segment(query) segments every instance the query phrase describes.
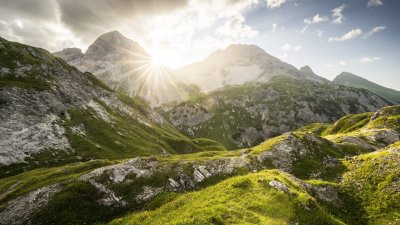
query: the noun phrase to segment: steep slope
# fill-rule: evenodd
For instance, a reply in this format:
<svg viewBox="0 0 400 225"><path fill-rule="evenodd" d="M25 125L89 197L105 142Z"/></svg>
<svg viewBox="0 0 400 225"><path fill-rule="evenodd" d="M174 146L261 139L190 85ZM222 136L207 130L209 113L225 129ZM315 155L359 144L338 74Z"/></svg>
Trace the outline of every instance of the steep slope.
<svg viewBox="0 0 400 225"><path fill-rule="evenodd" d="M400 104L400 91L399 91L384 87L368 80L353 74L347 72L343 72L337 76L336 77L333 81L335 83L352 87L358 88L362 88L370 91L390 101L395 104Z"/></svg>
<svg viewBox="0 0 400 225"><path fill-rule="evenodd" d="M39 167L100 158L119 159L143 155L152 155L180 153L223 148L218 143L204 139L193 141L183 135L177 131L159 115L139 99L132 99L114 92L89 73L82 73L59 58L55 57L45 50L0 39L0 176L7 176L34 167Z"/></svg>
<svg viewBox="0 0 400 225"><path fill-rule="evenodd" d="M243 84L249 82L266 82L272 77L284 75L312 80L320 82L326 82L325 79L315 75L316 74L303 73L291 65L281 61L265 52L264 50L257 46L253 45L244 45L234 44L223 50L219 50L214 52L204 60L184 67L176 71L177 79L186 84L194 84L200 87L201 91L207 92L226 86Z"/></svg>
<svg viewBox="0 0 400 225"><path fill-rule="evenodd" d="M314 122L332 122L347 114L374 111L390 103L382 98L368 91L325 83L321 83L301 78L281 76L271 78L269 82L262 84L248 84L224 88L179 104L175 106L165 106L160 109L161 114L182 132L193 137L208 137L218 141L231 149L253 146L266 139Z"/></svg>
<svg viewBox="0 0 400 225"><path fill-rule="evenodd" d="M99 36L83 55L80 50L75 48L69 48L52 54L62 58L70 64L76 67L82 72L91 72L114 90L121 91L130 96L139 96L149 101L151 105L156 105L177 100L181 100L184 93L170 78L171 71L166 67L152 63L151 56L138 43L127 38L117 31L113 31Z"/></svg>
<svg viewBox="0 0 400 225"><path fill-rule="evenodd" d="M0 212L0 224L23 224L28 221L34 224L94 224L125 216L110 224L197 224L230 224L237 220L241 224L377 224L384 224L398 220L398 173L400 129L400 106L384 107L375 113L348 116L332 124L312 124L296 131L268 140L253 148L230 151L210 151L183 155L137 158L122 162L100 160L54 168L39 169L2 179L0 185ZM371 153L374 149L365 147L365 142L381 150ZM125 215L129 210L133 214Z"/></svg>

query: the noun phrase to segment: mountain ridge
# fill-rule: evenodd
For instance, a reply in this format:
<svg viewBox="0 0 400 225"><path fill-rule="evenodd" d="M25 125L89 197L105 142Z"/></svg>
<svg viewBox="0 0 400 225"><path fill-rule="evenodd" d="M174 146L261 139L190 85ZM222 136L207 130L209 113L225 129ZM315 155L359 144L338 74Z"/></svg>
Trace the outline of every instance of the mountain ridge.
<svg viewBox="0 0 400 225"><path fill-rule="evenodd" d="M275 76L268 82L261 84L246 84L222 88L204 95L198 96L192 99L173 106L161 106L158 111L177 128L187 135L194 137L208 137L218 141L230 149L249 147L259 143L264 139L273 137L313 122L331 122L345 115L375 110L391 103L384 99L366 90L337 85L330 82L319 83L315 81L284 76Z"/></svg>
<svg viewBox="0 0 400 225"><path fill-rule="evenodd" d="M233 44L224 49L212 52L208 57L201 61L193 63L176 70L177 75L177 79L187 84L194 84L200 87L201 91L208 92L229 85L238 85L250 82L262 83L268 81L271 77L283 75L313 80L319 82L327 82L324 78L314 74L303 73L293 66L274 57L261 48L255 45Z"/></svg>
<svg viewBox="0 0 400 225"><path fill-rule="evenodd" d="M333 82L335 83L353 87L358 88L363 88L383 97L388 100L394 103L395 104L400 104L400 91L388 88L378 84L356 75L348 72L343 72L334 78Z"/></svg>

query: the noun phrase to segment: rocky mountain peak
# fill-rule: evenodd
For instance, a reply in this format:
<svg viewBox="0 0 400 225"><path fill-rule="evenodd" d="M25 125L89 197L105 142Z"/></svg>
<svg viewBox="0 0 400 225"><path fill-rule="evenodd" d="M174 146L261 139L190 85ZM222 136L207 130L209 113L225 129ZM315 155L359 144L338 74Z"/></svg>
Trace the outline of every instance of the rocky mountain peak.
<svg viewBox="0 0 400 225"><path fill-rule="evenodd" d="M66 61L71 61L80 59L83 55L82 50L78 48L66 48L61 51L54 53L53 54L59 57L60 57Z"/></svg>
<svg viewBox="0 0 400 225"><path fill-rule="evenodd" d="M311 66L306 65L300 68L300 70L301 72L306 73L310 73L315 74L314 71L309 67Z"/></svg>
<svg viewBox="0 0 400 225"><path fill-rule="evenodd" d="M299 69L301 73L307 77L307 79L317 81L315 82L321 83L325 83L330 82L330 81L318 75L312 70L310 66L306 65Z"/></svg>
<svg viewBox="0 0 400 225"><path fill-rule="evenodd" d="M85 54L85 58L90 58L95 60L99 60L103 58L107 55L113 54L117 54L122 57L128 55L138 55L149 56L145 49L136 42L123 36L120 32L116 31L111 31L100 36L95 40L93 44L89 46L89 47Z"/></svg>

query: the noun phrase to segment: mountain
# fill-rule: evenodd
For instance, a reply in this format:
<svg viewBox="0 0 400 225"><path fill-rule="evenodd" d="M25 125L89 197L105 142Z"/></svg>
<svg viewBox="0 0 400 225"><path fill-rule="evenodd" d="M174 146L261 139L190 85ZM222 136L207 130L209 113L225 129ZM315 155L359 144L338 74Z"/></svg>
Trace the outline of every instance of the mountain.
<svg viewBox="0 0 400 225"><path fill-rule="evenodd" d="M177 105L160 107L159 112L183 133L193 137L207 137L218 141L230 149L242 148L254 146L267 138L273 137L313 122L332 122L347 114L359 113L373 111L391 103L380 97L368 91L344 86L334 85L329 82L322 82L288 76L275 76L265 83L259 84L251 83L223 88L204 95L198 96Z"/></svg>
<svg viewBox="0 0 400 225"><path fill-rule="evenodd" d="M230 151L212 151L178 155L150 157L139 157L121 162L90 161L82 163L25 172L19 175L2 179L0 185L0 220L0 224L106 224L195 224L230 224L234 223L269 224L387 224L398 220L398 202L400 190L398 185L400 154L400 106L380 108L377 112L349 115L331 124L312 124L268 140L252 148Z"/></svg>
<svg viewBox="0 0 400 225"><path fill-rule="evenodd" d="M194 84L200 87L201 91L208 92L229 85L240 85L248 82L263 83L267 81L272 77L285 75L297 78L302 78L323 83L325 79L314 74L304 73L298 70L293 66L282 61L270 55L258 46L252 45L246 45L234 44L223 50L218 50L209 55L205 60L189 65L175 71L178 80L186 84Z"/></svg>
<svg viewBox="0 0 400 225"><path fill-rule="evenodd" d="M207 149L224 149L221 145L213 141L205 139L192 140L180 133L140 99L131 98L113 91L89 73L83 73L47 51L29 46L0 39L0 177L9 176L32 168L66 164L71 162L86 161L94 159L106 159L111 160L137 156L184 153L201 151Z"/></svg>
<svg viewBox="0 0 400 225"><path fill-rule="evenodd" d="M63 59L71 65L75 66L82 72L89 72L93 74L114 90L121 91L130 96L136 96L144 98L152 105L156 106L160 104L182 99L183 92L170 78L172 72L168 68L158 65L152 63L150 54L142 47L138 43L127 38L117 31L113 31L99 36L83 55L80 49L72 48L68 48L52 54Z"/></svg>
<svg viewBox="0 0 400 225"><path fill-rule="evenodd" d="M368 80L348 72L344 72L335 77L337 78L332 81L335 83L352 87L358 88L362 88L370 91L390 101L395 104L400 104L400 91L399 91L384 87Z"/></svg>

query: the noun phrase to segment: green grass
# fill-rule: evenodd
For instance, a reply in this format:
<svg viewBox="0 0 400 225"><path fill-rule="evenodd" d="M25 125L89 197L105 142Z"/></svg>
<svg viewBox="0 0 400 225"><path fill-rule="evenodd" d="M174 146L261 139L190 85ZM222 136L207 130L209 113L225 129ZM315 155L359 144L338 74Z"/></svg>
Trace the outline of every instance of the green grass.
<svg viewBox="0 0 400 225"><path fill-rule="evenodd" d="M0 77L0 87L3 86L15 86L27 89L33 89L41 91L48 90L50 87L49 83L42 79L33 77L24 77L6 76L2 76L4 77Z"/></svg>
<svg viewBox="0 0 400 225"><path fill-rule="evenodd" d="M19 196L30 192L45 186L67 181L75 179L81 175L90 171L96 168L116 163L118 163L114 161L104 160L97 160L81 163L75 163L59 167L45 168L36 169L13 176L1 179L0 186L0 204L4 204L5 202L15 198Z"/></svg>
<svg viewBox="0 0 400 225"><path fill-rule="evenodd" d="M77 224L95 224L99 221L106 221L116 215L118 215L125 209L114 207L109 207L98 204L97 200L105 196L97 188L86 182L80 181L76 181L66 185L63 190L55 195L43 209L37 212L31 217L30 222L33 224L43 225L50 224L66 224L70 225Z"/></svg>
<svg viewBox="0 0 400 225"><path fill-rule="evenodd" d="M388 222L400 221L400 195L398 183L400 178L400 160L399 149L395 151L384 150L359 156L351 160L344 162L348 170L343 176L342 188L351 195L355 196L361 203L362 206L365 211L364 217L369 220L369 224L388 224ZM395 148L398 143L390 147Z"/></svg>
<svg viewBox="0 0 400 225"><path fill-rule="evenodd" d="M366 125L366 129L392 129L398 132L400 132L400 106L387 106L389 107L385 107L378 111L379 115L378 117L371 121Z"/></svg>
<svg viewBox="0 0 400 225"><path fill-rule="evenodd" d="M68 135L72 146L76 151L76 153L84 159L101 158L120 159L138 156L143 156L160 155L163 150L170 154L196 152L206 150L224 150L223 146L216 142L208 139L198 139L192 140L186 137L169 127L159 127L156 125L147 125L139 122L135 119L110 111L110 115L113 115L114 125L95 117L93 111L89 110L70 110L71 121L67 121L66 127L71 127L83 124L86 131L86 135L73 134L72 130L68 129Z"/></svg>
<svg viewBox="0 0 400 225"><path fill-rule="evenodd" d="M369 122L371 117L373 114L372 112L368 112L366 113L350 115L343 117L330 126L320 134L323 136L330 135L334 134L347 133L359 130Z"/></svg>
<svg viewBox="0 0 400 225"><path fill-rule="evenodd" d="M258 145L258 146L251 148L251 153L257 155L258 155L263 152L267 150L268 150L272 149L275 145L282 141L286 139L288 137L285 135L281 135L267 140Z"/></svg>
<svg viewBox="0 0 400 225"><path fill-rule="evenodd" d="M300 224L344 224L327 213L295 182L286 176L284 173L273 170L231 178L211 187L198 191L181 195L157 209L132 214L112 222L109 224L150 224L155 225L160 224L253 224L293 224L297 222ZM287 185L292 194L281 192L269 186L268 182L272 180L277 180Z"/></svg>

